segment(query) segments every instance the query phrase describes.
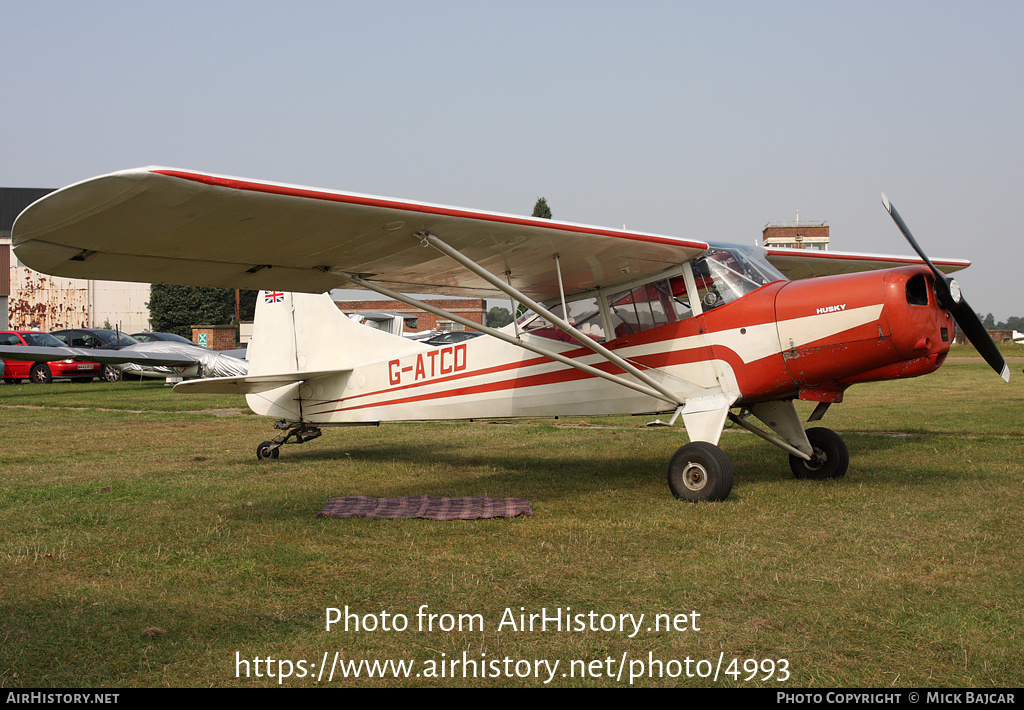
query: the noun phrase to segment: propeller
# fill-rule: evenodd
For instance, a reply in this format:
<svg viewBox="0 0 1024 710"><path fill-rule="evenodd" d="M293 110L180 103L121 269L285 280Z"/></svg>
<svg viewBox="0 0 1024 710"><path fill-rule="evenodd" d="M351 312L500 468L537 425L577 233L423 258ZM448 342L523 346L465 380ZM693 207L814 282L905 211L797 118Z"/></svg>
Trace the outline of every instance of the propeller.
<svg viewBox="0 0 1024 710"><path fill-rule="evenodd" d="M955 279L941 272L931 261L920 247L897 211L883 192L882 202L904 236L915 251L931 270L935 277L935 291L940 305L951 312L957 324L986 361L1005 381L1009 382L1009 369L1002 355L976 313L962 296L960 288Z"/></svg>

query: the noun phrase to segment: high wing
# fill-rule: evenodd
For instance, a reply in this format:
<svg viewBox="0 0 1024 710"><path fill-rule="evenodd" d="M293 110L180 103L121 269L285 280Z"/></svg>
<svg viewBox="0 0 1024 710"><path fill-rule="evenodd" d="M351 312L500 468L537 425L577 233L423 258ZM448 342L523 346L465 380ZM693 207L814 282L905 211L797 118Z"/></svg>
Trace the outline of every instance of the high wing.
<svg viewBox="0 0 1024 710"><path fill-rule="evenodd" d="M811 277L833 275L905 266L909 264L925 264L921 258L913 257L805 249L769 247L766 251L768 260L791 281ZM933 263L946 273L957 271L970 265L971 261L960 259L933 259Z"/></svg>
<svg viewBox="0 0 1024 710"><path fill-rule="evenodd" d="M69 277L292 291L318 293L350 285L349 274L401 292L492 297L500 294L493 284L461 267L436 249L425 248L427 234L436 237L492 274L501 276L524 294L539 301L642 279L690 260L709 248L701 241L303 187L148 166L98 177L59 190L30 205L18 218L12 230L12 243L19 259L34 270Z"/></svg>

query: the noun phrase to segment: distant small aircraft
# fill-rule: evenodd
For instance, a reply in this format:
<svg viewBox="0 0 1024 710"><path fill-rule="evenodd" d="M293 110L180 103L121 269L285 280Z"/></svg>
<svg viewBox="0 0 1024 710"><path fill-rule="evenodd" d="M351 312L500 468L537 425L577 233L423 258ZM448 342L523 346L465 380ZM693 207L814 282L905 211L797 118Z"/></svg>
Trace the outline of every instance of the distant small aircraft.
<svg viewBox="0 0 1024 710"><path fill-rule="evenodd" d="M50 194L22 212L11 237L19 260L37 270L61 276L265 289L259 297L247 375L181 382L182 392L244 392L254 412L278 419L279 436L256 447L258 459L277 458L284 443L303 443L321 435L323 427L396 421L563 415L672 413L670 425L681 419L691 442L679 447L668 466L669 487L677 497L693 501L725 499L733 486L732 463L717 443L728 420L785 450L797 478L836 478L846 474L850 455L840 435L821 427L803 428L794 404L796 398L818 403L809 420L817 422L853 383L918 376L935 371L946 357L957 322L999 375L1008 380L1006 363L947 272L966 267L966 260L929 261L885 196L882 202L920 258L746 247L154 167L103 175ZM368 289L491 335L439 348L359 326L341 315L321 292L350 287ZM407 293L508 297L532 310L505 328L492 329L411 297Z"/></svg>

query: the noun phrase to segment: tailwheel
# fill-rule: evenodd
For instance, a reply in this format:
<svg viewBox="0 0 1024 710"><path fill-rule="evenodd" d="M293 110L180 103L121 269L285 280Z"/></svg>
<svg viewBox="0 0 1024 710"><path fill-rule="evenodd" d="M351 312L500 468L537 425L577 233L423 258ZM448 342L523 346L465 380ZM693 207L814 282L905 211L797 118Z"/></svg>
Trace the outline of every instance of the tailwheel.
<svg viewBox="0 0 1024 710"><path fill-rule="evenodd" d="M273 441L264 441L256 448L256 455L258 460L267 460L279 458L280 452L279 445L275 445Z"/></svg>
<svg viewBox="0 0 1024 710"><path fill-rule="evenodd" d="M803 479L821 480L833 478L840 478L845 475L849 464L849 454L847 446L841 437L831 430L821 427L808 429L806 433L814 452L812 459L808 461L790 454L789 461L791 469L796 477Z"/></svg>
<svg viewBox="0 0 1024 710"><path fill-rule="evenodd" d="M278 459L280 455L280 447L287 443L301 444L321 436L322 432L320 428L303 421L295 422L284 420L278 420L274 425L276 429L286 432L273 440L263 442L257 446L256 455L258 460Z"/></svg>
<svg viewBox="0 0 1024 710"><path fill-rule="evenodd" d="M733 484L732 465L727 455L716 445L700 441L687 444L679 448L673 456L668 469L668 484L675 497L693 502L725 500L729 495Z"/></svg>

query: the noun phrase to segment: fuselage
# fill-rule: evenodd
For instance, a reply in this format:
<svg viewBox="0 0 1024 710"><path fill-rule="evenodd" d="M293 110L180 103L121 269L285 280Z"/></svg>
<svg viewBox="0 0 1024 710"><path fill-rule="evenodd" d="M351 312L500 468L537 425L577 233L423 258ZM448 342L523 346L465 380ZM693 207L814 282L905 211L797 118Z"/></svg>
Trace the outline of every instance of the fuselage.
<svg viewBox="0 0 1024 710"><path fill-rule="evenodd" d="M736 405L797 398L837 403L850 383L923 375L938 368L948 351L955 327L948 313L935 303L930 272L924 267L911 267L795 281L774 280L731 301L655 326L604 340L604 346L631 362L683 400L718 392L733 393ZM250 404L259 413L325 423L568 415L635 414L673 410L677 404L637 392L494 338L483 337L439 348L403 344L403 354L390 355L375 343L376 356L349 370L293 386L294 392L275 397L273 411L266 406L267 397L250 395ZM519 333L522 339L610 373L630 378L618 367L563 333L537 329Z"/></svg>

